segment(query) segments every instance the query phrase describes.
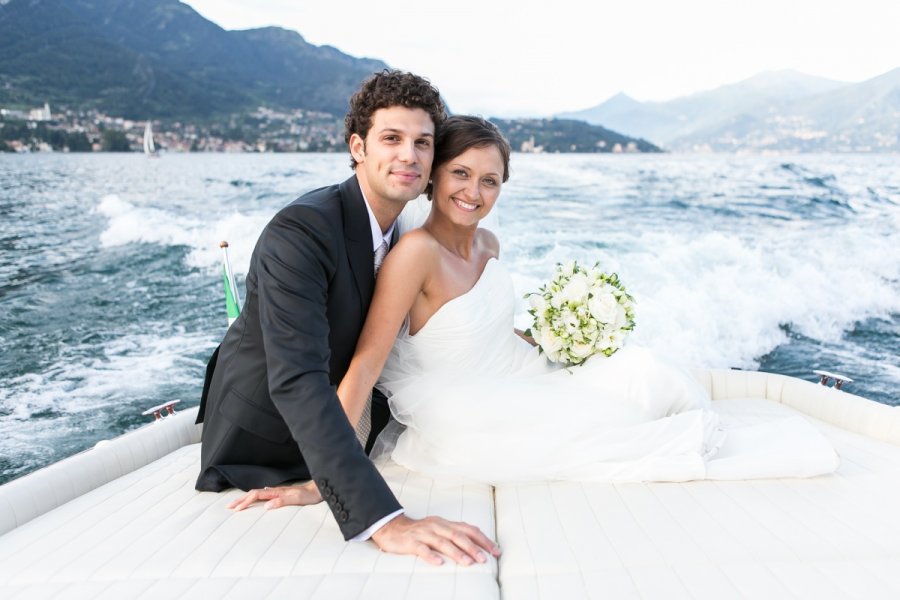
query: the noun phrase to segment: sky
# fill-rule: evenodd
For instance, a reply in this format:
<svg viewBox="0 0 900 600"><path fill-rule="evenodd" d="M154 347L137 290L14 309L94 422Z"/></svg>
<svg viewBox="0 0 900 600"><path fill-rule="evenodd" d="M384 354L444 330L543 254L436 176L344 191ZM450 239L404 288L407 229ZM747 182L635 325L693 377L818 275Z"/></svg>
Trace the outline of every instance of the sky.
<svg viewBox="0 0 900 600"><path fill-rule="evenodd" d="M429 78L441 91L453 112L503 117L544 116L592 107L621 91L638 100L665 100L739 81L764 71L789 69L841 81L862 81L900 66L900 0L668 0L515 0L458 0L396 3L374 0L183 0L205 17L226 29L243 29L274 25L297 31L311 44L331 45L350 55L381 59L392 67L411 71Z"/></svg>

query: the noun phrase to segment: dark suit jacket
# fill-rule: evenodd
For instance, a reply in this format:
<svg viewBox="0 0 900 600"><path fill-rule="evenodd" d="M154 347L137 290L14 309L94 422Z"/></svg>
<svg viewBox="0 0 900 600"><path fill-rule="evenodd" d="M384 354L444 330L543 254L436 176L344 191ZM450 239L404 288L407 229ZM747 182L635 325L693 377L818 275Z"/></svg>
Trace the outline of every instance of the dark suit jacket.
<svg viewBox="0 0 900 600"><path fill-rule="evenodd" d="M371 300L374 284L372 236L368 213L355 175L341 184L309 192L280 211L264 229L254 250L246 282L246 300L238 319L232 325L210 363L198 421L203 421L201 469L196 488L215 492L233 486L248 490L299 479L314 479L346 538L354 537L380 519L401 507L359 444L336 395L336 386L346 373Z"/></svg>

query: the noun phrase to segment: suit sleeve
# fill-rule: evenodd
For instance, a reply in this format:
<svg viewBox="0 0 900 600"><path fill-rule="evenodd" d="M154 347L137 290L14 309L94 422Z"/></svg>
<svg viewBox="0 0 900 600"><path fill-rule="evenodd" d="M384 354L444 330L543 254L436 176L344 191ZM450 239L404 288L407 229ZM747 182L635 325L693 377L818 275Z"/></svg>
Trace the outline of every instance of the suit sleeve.
<svg viewBox="0 0 900 600"><path fill-rule="evenodd" d="M257 257L258 288L260 320L266 357L270 397L287 424L306 462L312 476L333 513L345 538L352 538L385 516L399 509L400 505L358 442L329 378L329 327L326 309L329 278L340 259L326 235L333 229L317 211L308 211L302 220L281 215L271 222L262 239Z"/></svg>

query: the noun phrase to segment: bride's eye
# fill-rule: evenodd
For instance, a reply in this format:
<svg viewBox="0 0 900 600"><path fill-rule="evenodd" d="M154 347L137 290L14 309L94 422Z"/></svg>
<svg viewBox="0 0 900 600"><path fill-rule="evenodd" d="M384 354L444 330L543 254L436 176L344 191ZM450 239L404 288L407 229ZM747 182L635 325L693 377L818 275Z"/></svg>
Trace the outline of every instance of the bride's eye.
<svg viewBox="0 0 900 600"><path fill-rule="evenodd" d="M483 182L488 185L493 187L497 185L497 183L495 179L490 177L484 179Z"/></svg>
<svg viewBox="0 0 900 600"><path fill-rule="evenodd" d="M463 169L455 169L451 172L455 175L459 177L465 177L469 174Z"/></svg>

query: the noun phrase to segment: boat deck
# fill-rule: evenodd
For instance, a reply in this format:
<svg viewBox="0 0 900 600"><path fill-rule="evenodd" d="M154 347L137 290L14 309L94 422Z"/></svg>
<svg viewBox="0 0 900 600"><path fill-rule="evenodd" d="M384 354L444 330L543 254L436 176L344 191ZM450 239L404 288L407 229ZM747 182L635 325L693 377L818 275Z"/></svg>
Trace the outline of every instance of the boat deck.
<svg viewBox="0 0 900 600"><path fill-rule="evenodd" d="M711 380L717 409L725 415L736 406L745 420L798 413L791 403L825 419L840 415L849 428L871 430L872 437L812 418L842 456L836 474L808 479L667 483L545 483L496 487L457 481L436 481L389 463L381 470L411 516L438 515L475 524L497 539L505 554L485 565L432 567L414 558L380 553L372 543L345 543L325 504L265 511L260 505L235 514L224 506L240 493L199 493L192 488L199 466L199 447L195 439L170 453L156 447L162 457L120 477L113 471L122 468L122 450L101 469L112 480L60 504L45 514L20 516L37 504L51 491L52 475L0 488L0 522L25 519L0 538L0 595L4 598L453 598L560 599L599 598L898 598L900 587L900 447L886 441L898 431L896 408L862 405L847 416L843 407L863 399L811 385L798 395L766 383L767 400L747 398L747 385L724 389ZM71 460L93 461L88 452Z"/></svg>
<svg viewBox="0 0 900 600"><path fill-rule="evenodd" d="M499 540L505 551L500 564L500 581L505 599L576 598L900 598L900 448L817 422L842 458L836 474L808 479L667 483L561 483L507 486L496 489ZM797 413L777 404L757 400L760 414ZM717 404L723 413L736 400Z"/></svg>

